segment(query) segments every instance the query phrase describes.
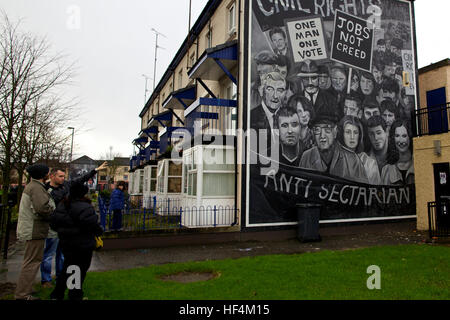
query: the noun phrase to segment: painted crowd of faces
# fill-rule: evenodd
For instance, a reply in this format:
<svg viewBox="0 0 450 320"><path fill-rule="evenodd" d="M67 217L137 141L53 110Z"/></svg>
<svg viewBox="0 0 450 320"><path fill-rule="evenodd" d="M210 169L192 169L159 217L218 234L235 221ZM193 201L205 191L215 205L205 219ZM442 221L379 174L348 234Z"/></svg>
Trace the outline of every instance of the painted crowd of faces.
<svg viewBox="0 0 450 320"><path fill-rule="evenodd" d="M395 23L390 23L385 26L384 38L378 39L374 45L371 72L362 71L330 61L306 62L316 64L318 71L309 75L304 72L298 75L297 71L300 65L294 65L284 27L278 28L284 32L267 31L267 38L271 40L272 51L259 52L253 55L255 68L257 74L252 83L251 109L263 104L274 114L281 108L288 108L289 99L299 95L314 100L319 91L325 92L334 97L329 107L337 112L339 116L334 124L316 123L313 127L310 123L314 116L318 116L315 103L311 108L299 102L296 106L296 113L278 117L278 123L273 125L279 130L280 153L287 155L290 165L297 165L305 151L315 147L323 154L337 143L346 150L357 154L365 168L368 183L374 185L397 185L413 183L414 177L411 142L412 136L410 125L415 103L415 95L408 95L402 79L403 68L401 49L410 49L403 47L403 41L396 37ZM284 151L291 150L294 145L297 155ZM351 74L351 82L347 81ZM298 149L297 144L303 145Z"/></svg>

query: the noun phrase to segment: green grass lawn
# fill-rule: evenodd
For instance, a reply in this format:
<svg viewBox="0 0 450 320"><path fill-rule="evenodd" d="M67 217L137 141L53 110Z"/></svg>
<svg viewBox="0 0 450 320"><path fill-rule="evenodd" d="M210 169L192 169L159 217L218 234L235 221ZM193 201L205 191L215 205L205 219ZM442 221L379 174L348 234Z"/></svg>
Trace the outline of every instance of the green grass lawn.
<svg viewBox="0 0 450 320"><path fill-rule="evenodd" d="M92 300L118 299L122 300L161 299L217 299L221 300L230 299L370 299L450 299L450 247L427 245L419 245L386 246L344 251L327 251L290 255L271 255L246 258L159 265L136 269L101 272L89 272L84 286L85 296ZM219 274L217 278L203 282L183 283L160 280L161 276L183 271L211 271ZM368 290L366 283L369 276L366 269L371 265L378 265L381 270L381 289ZM48 298L50 290L41 291L41 298Z"/></svg>

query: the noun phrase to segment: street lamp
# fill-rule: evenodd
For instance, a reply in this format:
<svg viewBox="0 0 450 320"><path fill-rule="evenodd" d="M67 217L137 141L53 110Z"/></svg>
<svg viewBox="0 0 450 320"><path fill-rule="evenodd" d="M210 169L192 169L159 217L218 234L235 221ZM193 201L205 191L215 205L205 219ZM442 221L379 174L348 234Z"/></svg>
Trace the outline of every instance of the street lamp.
<svg viewBox="0 0 450 320"><path fill-rule="evenodd" d="M74 131L74 127L69 127L66 129L72 130L71 146L70 155L69 170L68 175L68 179L70 178L71 170L71 165L73 153L73 147Z"/></svg>

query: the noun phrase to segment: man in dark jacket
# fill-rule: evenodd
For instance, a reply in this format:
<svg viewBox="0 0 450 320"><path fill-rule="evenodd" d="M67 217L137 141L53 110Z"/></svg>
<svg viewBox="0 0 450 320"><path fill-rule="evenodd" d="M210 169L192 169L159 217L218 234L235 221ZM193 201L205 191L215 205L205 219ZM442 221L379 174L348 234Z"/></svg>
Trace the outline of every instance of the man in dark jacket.
<svg viewBox="0 0 450 320"><path fill-rule="evenodd" d="M75 281L72 283L73 287L69 287L69 299L74 300L81 300L83 296L82 286L91 262L93 250L96 248L95 236L100 236L103 231L98 222L98 217L89 199L85 198L88 188L83 184L72 184L70 188L70 193L68 198L59 203L55 211L51 216L50 225L58 234L62 251L65 257L63 270L61 274L57 279L55 290L51 294L51 299L63 300L65 291L67 286L67 280L70 275L75 275ZM77 271L80 278L76 279Z"/></svg>
<svg viewBox="0 0 450 320"><path fill-rule="evenodd" d="M77 184L84 183L88 181L92 178L100 171L106 169L108 165L106 161L98 167L91 171L85 175L71 180L65 180L65 172L58 168L52 168L50 172L50 182L46 183L47 188L51 188L51 195L54 200L56 205L62 200L69 194L70 186L73 184Z"/></svg>
<svg viewBox="0 0 450 320"><path fill-rule="evenodd" d="M102 165L83 176L67 181L65 179L65 172L60 168L53 168L50 170L49 181L46 185L47 189L57 206L66 196L68 196L71 185L76 184L85 183L95 176L97 172L106 168L107 168L107 162L103 162ZM41 268L41 280L42 286L47 288L52 287L51 280L52 259L55 255L55 271L56 277L58 277L63 267L64 258L61 252L57 235L54 231L50 229L49 234L45 242L45 248L40 270Z"/></svg>

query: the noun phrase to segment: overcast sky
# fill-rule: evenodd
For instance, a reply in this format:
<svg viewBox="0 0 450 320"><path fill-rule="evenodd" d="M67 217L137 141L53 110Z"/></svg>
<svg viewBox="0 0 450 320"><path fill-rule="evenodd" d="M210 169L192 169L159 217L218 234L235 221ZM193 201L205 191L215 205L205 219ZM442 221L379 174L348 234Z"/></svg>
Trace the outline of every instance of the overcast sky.
<svg viewBox="0 0 450 320"><path fill-rule="evenodd" d="M188 16L189 0L15 0L0 0L0 8L6 12L13 21L23 17L22 29L48 38L55 51L62 51L68 54L71 61L75 61L78 68L75 83L67 93L69 97L79 97L82 117L71 125L75 127L74 150L74 158L85 155L97 160L113 146L113 151L127 157L133 153L132 140L137 137L140 130L140 119L138 115L144 106L145 80L142 73L153 78L155 52L155 34L151 31L152 27L167 37L159 36L158 45L164 48L158 50L158 58L156 84L186 37L188 28ZM419 68L450 57L450 42L448 41L450 0L415 0L415 7L417 35L418 63ZM192 0L192 25L195 21L208 0ZM154 81L150 78L147 85L148 89L147 98L151 93Z"/></svg>

